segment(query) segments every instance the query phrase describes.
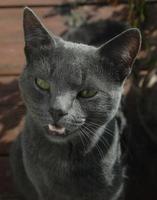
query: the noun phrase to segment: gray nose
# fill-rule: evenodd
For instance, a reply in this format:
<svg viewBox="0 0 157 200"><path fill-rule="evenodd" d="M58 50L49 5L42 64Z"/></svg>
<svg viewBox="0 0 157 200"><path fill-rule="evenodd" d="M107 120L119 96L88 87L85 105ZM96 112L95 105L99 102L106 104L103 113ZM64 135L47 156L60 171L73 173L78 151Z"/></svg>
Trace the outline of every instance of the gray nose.
<svg viewBox="0 0 157 200"><path fill-rule="evenodd" d="M60 109L56 109L50 108L50 110L49 111L53 118L54 122L58 122L59 120L59 119L68 114L68 113Z"/></svg>

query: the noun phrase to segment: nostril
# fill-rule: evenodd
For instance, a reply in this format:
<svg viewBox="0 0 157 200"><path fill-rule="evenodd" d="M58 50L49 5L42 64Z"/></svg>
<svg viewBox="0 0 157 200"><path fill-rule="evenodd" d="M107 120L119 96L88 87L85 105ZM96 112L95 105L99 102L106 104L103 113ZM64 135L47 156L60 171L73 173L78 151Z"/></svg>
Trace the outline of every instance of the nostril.
<svg viewBox="0 0 157 200"><path fill-rule="evenodd" d="M49 111L52 116L55 122L56 121L57 121L62 117L68 114L68 113L60 109L54 109L50 108Z"/></svg>
<svg viewBox="0 0 157 200"><path fill-rule="evenodd" d="M56 111L60 117L65 116L63 115L67 115L67 113L61 110L58 110Z"/></svg>

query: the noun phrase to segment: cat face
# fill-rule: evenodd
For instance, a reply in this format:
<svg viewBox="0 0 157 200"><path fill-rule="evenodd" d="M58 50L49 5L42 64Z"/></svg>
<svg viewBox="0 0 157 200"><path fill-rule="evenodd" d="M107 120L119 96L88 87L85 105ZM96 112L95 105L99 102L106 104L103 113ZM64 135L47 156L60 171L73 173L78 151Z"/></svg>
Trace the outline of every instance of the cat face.
<svg viewBox="0 0 157 200"><path fill-rule="evenodd" d="M112 40L98 48L81 44L78 44L62 40L61 38L49 34L39 20L30 9L26 8L24 12L25 53L27 62L26 66L20 78L20 86L24 101L27 107L28 112L39 125L44 128L52 140L58 140L70 138L76 134L82 133L90 135L93 135L96 129L105 124L112 119L117 111L121 97L123 82L130 72L134 60L138 52L140 44L140 35L138 29L131 29L121 34Z"/></svg>

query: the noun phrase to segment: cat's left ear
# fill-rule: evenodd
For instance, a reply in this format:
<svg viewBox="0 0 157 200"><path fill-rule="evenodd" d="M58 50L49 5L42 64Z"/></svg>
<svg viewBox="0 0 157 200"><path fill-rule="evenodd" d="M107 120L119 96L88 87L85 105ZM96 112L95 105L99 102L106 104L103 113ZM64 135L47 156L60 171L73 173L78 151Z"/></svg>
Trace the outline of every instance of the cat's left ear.
<svg viewBox="0 0 157 200"><path fill-rule="evenodd" d="M132 28L123 32L106 43L100 47L99 47L97 51L104 65L105 69L110 71L113 77L116 81L123 82L124 79L130 74L132 66L139 51L141 46L141 35L140 31L136 28Z"/></svg>

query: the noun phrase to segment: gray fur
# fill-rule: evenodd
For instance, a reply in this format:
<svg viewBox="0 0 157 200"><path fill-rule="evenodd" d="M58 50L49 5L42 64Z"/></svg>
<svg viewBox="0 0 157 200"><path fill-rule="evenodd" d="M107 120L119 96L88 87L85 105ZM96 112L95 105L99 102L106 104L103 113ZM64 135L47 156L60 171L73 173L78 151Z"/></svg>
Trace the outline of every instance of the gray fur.
<svg viewBox="0 0 157 200"><path fill-rule="evenodd" d="M12 148L12 165L15 181L22 195L28 200L97 200L113 200L122 198L123 178L123 168L121 162L121 151L119 141L120 134L116 118L116 114L118 109L121 97L124 81L131 71L131 67L138 52L140 45L140 32L136 29L129 29L107 43L98 48L82 44L79 44L65 41L49 33L30 9L25 8L24 16L25 49L27 64L20 78L20 88L27 110L25 121L25 127ZM58 124L66 128L65 136L53 136L48 134L47 129L49 123L52 124ZM39 77L50 82L50 92L41 91L35 84L35 78ZM79 91L92 87L98 91L94 97L90 98L82 98L78 97ZM59 111L67 114L59 118Z"/></svg>

